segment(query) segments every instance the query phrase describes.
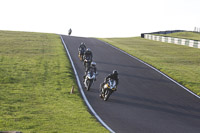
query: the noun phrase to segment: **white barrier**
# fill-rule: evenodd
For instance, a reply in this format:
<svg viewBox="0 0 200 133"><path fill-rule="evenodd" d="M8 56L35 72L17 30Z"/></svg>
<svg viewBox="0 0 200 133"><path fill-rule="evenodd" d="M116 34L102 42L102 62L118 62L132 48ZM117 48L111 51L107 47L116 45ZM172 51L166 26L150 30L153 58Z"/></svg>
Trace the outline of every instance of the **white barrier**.
<svg viewBox="0 0 200 133"><path fill-rule="evenodd" d="M200 41L194 40L185 39L170 37L160 36L149 34L144 34L144 38L146 39L158 41L170 43L181 45L183 45L196 48L200 48Z"/></svg>

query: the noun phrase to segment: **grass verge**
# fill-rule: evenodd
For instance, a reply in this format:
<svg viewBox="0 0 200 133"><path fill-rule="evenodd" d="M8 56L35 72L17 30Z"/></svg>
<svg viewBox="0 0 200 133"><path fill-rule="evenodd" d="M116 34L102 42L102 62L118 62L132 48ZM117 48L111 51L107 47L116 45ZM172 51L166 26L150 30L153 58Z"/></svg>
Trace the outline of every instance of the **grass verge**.
<svg viewBox="0 0 200 133"><path fill-rule="evenodd" d="M134 37L132 38L98 38L101 40L109 43L117 47L138 58L150 64L159 70L170 76L181 84L185 86L198 95L200 95L200 49L192 48L185 46L154 41L149 40L138 37Z"/></svg>
<svg viewBox="0 0 200 133"><path fill-rule="evenodd" d="M71 65L66 55L66 53L60 39L59 35L51 34L23 32L0 31L0 131L22 131L23 133L30 132L103 132L108 132L88 111L78 91ZM75 88L75 93L71 95L69 94L73 84Z"/></svg>

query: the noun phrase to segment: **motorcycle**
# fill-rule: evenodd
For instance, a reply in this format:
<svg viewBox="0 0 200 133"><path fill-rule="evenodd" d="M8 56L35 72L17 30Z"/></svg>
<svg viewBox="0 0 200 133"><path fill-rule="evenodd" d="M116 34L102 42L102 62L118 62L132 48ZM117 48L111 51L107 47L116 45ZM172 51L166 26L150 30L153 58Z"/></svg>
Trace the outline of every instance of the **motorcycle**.
<svg viewBox="0 0 200 133"><path fill-rule="evenodd" d="M110 79L110 77L107 82L103 85L101 86L100 91L100 98L103 98L104 101L107 101L110 96L113 92L114 91L116 91L116 81L114 79Z"/></svg>
<svg viewBox="0 0 200 133"><path fill-rule="evenodd" d="M84 61L85 70L87 71L90 66L90 65L92 61L92 60L88 58L87 57Z"/></svg>
<svg viewBox="0 0 200 133"><path fill-rule="evenodd" d="M86 90L89 91L90 88L94 81L95 81L96 77L95 72L91 71L88 71L87 75L85 77L84 81L84 85Z"/></svg>
<svg viewBox="0 0 200 133"><path fill-rule="evenodd" d="M79 50L78 55L80 60L83 61L83 58L85 50L81 49L83 50Z"/></svg>

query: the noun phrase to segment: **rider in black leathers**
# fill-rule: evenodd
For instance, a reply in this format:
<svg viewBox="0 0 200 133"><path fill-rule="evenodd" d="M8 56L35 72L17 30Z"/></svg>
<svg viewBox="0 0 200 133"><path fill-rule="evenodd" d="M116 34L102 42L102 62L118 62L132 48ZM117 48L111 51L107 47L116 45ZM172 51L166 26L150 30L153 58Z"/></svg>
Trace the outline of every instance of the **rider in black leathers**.
<svg viewBox="0 0 200 133"><path fill-rule="evenodd" d="M100 85L100 91L102 87L103 89L103 85L107 83L105 82L107 82L109 78L115 80L116 82L116 87L118 85L119 81L118 74L117 70L113 70L112 74L110 74L105 78L103 83L101 84ZM115 91L117 90L116 88Z"/></svg>
<svg viewBox="0 0 200 133"><path fill-rule="evenodd" d="M68 35L70 36L72 32L72 31L71 27L68 31Z"/></svg>
<svg viewBox="0 0 200 133"><path fill-rule="evenodd" d="M90 48L87 48L86 52L84 54L84 66L86 66L86 64L85 59L90 60L91 60L92 63L92 61L93 55ZM87 70L86 69L86 71L87 71Z"/></svg>
<svg viewBox="0 0 200 133"><path fill-rule="evenodd" d="M78 51L82 51L83 50L85 52L86 51L86 47L84 42L81 42L81 45L79 46ZM84 54L84 53L83 54Z"/></svg>

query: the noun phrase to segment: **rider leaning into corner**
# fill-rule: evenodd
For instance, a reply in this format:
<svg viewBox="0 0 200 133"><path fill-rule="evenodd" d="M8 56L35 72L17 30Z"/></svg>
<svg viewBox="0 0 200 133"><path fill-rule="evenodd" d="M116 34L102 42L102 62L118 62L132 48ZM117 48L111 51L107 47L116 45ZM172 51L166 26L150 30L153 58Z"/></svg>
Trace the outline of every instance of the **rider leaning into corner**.
<svg viewBox="0 0 200 133"><path fill-rule="evenodd" d="M97 76L97 72L96 63L94 62L92 62L89 68L87 68L89 69L85 71L85 75L83 76L84 80L86 76L89 71L93 71ZM96 76L95 77L94 81L95 80L96 82Z"/></svg>
<svg viewBox="0 0 200 133"><path fill-rule="evenodd" d="M116 89L117 87L117 86L119 82L118 74L117 70L113 70L112 74L109 74L104 80L104 81L100 86L100 88L103 88L103 85L107 83L105 82L107 82L109 78L115 80L116 81ZM116 91L117 89L114 90Z"/></svg>
<svg viewBox="0 0 200 133"><path fill-rule="evenodd" d="M93 61L92 60L93 56L92 52L90 48L87 48L86 52L84 54L84 59L85 61L85 59ZM84 67L86 64L86 62L84 61Z"/></svg>

